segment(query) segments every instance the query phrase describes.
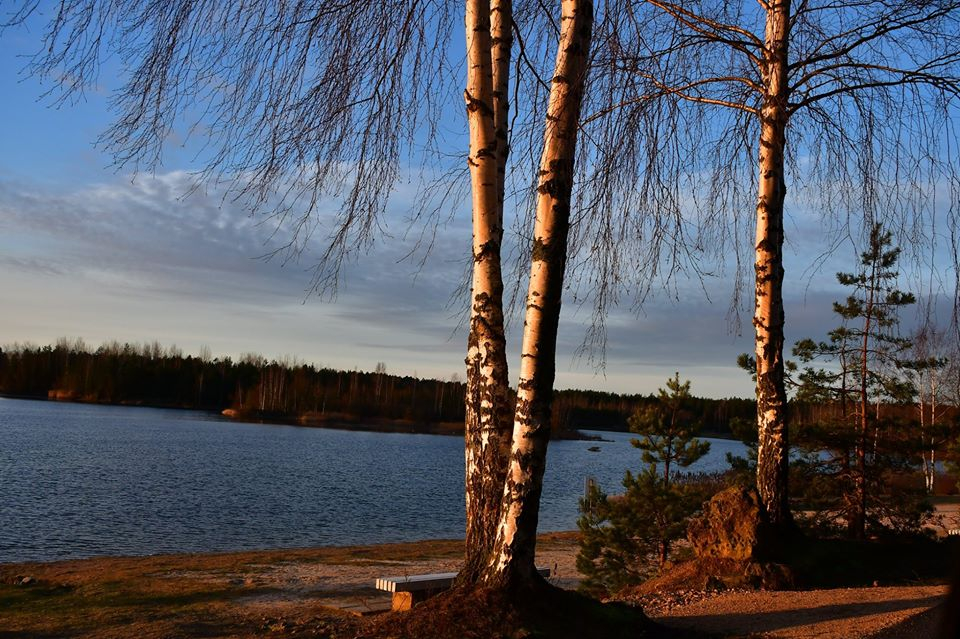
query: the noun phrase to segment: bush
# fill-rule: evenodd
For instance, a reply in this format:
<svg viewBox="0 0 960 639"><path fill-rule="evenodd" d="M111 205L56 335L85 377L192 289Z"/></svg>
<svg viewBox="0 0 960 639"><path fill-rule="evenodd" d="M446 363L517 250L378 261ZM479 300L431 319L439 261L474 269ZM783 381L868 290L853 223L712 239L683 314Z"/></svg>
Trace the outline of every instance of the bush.
<svg viewBox="0 0 960 639"><path fill-rule="evenodd" d="M582 515L577 522L581 532L581 546L577 558L577 568L585 576L580 588L590 594L599 595L617 592L626 586L639 583L654 575L663 564L673 543L684 536L688 521L724 482L713 476L678 476L670 484L665 484L652 464L648 469L635 476L628 471L622 483L626 491L623 495L609 496L596 486L591 486L580 506Z"/></svg>

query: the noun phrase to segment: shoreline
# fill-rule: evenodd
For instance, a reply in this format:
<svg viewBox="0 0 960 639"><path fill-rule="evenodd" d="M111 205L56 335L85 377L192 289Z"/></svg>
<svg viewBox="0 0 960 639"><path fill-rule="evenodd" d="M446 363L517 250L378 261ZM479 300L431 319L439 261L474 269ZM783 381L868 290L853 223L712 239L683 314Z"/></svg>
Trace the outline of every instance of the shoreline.
<svg viewBox="0 0 960 639"><path fill-rule="evenodd" d="M0 561L0 577L14 568L37 567L51 568L86 563L128 563L141 561L166 563L218 561L244 561L253 559L318 560L323 559L334 560L344 556L359 557L370 559L383 558L395 555L432 556L464 553L465 540L461 538L448 538L378 543L316 546L276 547L214 551L178 552L137 555L97 555L82 557L21 561ZM581 536L578 530L543 532L537 535L538 545L576 544Z"/></svg>
<svg viewBox="0 0 960 639"><path fill-rule="evenodd" d="M447 539L391 544L115 557L0 564L0 626L9 637L44 637L160 639L172 636L193 639L217 637L247 639L274 636L348 637L363 628L369 617L390 610L390 593L374 589L374 580L381 577L457 571L463 559L464 541ZM632 603L666 626L711 636L759 636L787 639L815 636L827 639L870 639L933 636L946 591L942 584L910 584L827 590L787 591L685 591L652 596ZM575 566L579 532L563 532L538 535L537 564L552 569L551 583L562 588L574 589L581 578ZM910 630L904 634L885 634L900 628Z"/></svg>
<svg viewBox="0 0 960 639"><path fill-rule="evenodd" d="M310 412L300 415L260 414L229 408L225 409L143 402L110 402L88 401L78 397L32 396L0 393L0 398L31 401L100 406L108 406L190 411L208 414L229 421L244 423L285 425L309 428L322 428L347 431L436 435L464 437L463 423L458 422L423 422L401 418L363 417L340 413L319 414ZM551 436L551 440L602 441L602 437L585 434L578 430L556 432Z"/></svg>
<svg viewBox="0 0 960 639"><path fill-rule="evenodd" d="M302 623L311 623L311 631L346 622L356 624L365 616L390 611L391 593L375 589L376 578L457 571L464 560L464 541L447 539L391 544L164 555L140 557L99 557L83 559L0 564L0 627L2 636L98 638L105 636L144 639L229 637L251 639ZM575 587L578 579L574 563L578 533L569 532L538 535L538 563L550 566L557 577L551 580L560 587Z"/></svg>

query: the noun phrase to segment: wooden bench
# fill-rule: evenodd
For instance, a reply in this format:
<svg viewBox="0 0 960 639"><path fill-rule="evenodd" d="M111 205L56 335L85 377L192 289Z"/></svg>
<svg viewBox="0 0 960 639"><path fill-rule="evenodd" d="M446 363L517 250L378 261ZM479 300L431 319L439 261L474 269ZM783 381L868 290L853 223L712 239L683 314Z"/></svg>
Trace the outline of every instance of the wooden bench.
<svg viewBox="0 0 960 639"><path fill-rule="evenodd" d="M451 587L458 573L451 572L393 577L383 577L376 579L375 585L378 590L383 590L392 593L392 611L399 611L409 610L414 605ZM550 578L550 568L537 568L538 572L545 578Z"/></svg>

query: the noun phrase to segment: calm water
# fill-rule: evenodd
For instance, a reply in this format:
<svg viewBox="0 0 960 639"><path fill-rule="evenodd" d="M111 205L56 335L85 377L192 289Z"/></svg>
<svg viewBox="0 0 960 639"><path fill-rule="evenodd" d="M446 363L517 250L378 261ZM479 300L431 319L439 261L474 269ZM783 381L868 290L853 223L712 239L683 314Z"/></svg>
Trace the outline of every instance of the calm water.
<svg viewBox="0 0 960 639"><path fill-rule="evenodd" d="M374 543L464 536L463 441L457 437L372 433L237 423L199 412L0 399L0 562L73 558L100 555L127 555ZM640 468L640 452L630 446L628 433L602 433L614 442L551 442L541 512L541 531L574 529L585 477L593 476L609 492L617 492L625 469ZM697 471L726 468L724 453L744 450L738 442L712 440L711 454L694 467ZM586 450L598 444L600 453Z"/></svg>

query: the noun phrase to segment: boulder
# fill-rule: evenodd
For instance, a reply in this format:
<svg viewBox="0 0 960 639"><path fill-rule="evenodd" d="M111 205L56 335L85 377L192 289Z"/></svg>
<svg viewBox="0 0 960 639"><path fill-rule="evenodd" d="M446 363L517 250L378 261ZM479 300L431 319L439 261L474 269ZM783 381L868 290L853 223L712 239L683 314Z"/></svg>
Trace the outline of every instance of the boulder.
<svg viewBox="0 0 960 639"><path fill-rule="evenodd" d="M779 540L765 516L758 494L754 488L730 487L718 493L704 505L701 515L691 520L687 529L687 537L695 554L694 559L675 566L657 577L625 592L625 596L644 596L652 593L673 592L684 590L764 589L779 590L796 588L799 581L793 567L783 562L783 542Z"/></svg>
<svg viewBox="0 0 960 639"><path fill-rule="evenodd" d="M721 491L705 504L701 515L691 520L687 530L687 536L697 557L728 559L740 561L755 561L764 559L767 554L770 537L769 528L756 489L734 486Z"/></svg>

